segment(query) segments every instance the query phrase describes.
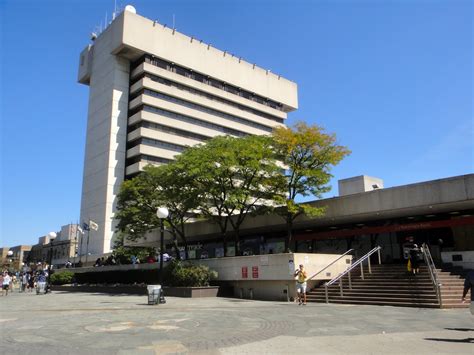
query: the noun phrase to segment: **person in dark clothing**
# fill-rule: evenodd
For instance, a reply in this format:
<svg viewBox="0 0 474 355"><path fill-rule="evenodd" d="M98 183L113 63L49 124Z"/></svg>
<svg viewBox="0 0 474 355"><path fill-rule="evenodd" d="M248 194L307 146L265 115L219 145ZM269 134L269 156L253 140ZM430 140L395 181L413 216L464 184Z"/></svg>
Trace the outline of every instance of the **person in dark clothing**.
<svg viewBox="0 0 474 355"><path fill-rule="evenodd" d="M473 316L474 314L474 270L470 270L472 271L469 271L465 278L463 294L462 298L462 302L464 303L466 302L465 298L470 289L471 294L471 298L470 311Z"/></svg>
<svg viewBox="0 0 474 355"><path fill-rule="evenodd" d="M415 274L419 273L419 258L418 260L420 250L419 249L416 243L414 246L410 251L410 260L413 274Z"/></svg>

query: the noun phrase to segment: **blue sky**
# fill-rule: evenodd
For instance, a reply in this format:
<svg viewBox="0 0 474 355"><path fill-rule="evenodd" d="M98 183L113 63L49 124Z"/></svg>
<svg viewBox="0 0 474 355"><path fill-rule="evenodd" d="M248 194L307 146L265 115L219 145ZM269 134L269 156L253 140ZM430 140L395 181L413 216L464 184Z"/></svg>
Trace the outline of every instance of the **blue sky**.
<svg viewBox="0 0 474 355"><path fill-rule="evenodd" d="M355 1L305 1L291 0L256 1L143 0L130 2L141 15L171 26L174 14L177 30L278 73L298 84L300 109L289 116L289 123L301 120L321 125L338 136L339 143L348 146L354 153L334 169L333 189L327 196L337 196L337 179L365 174L382 178L388 187L470 173L474 172L473 94L473 2L457 0L435 1ZM48 1L0 0L1 106L1 219L0 246L36 243L39 237L79 218L88 98L88 87L76 82L79 53L89 43L89 33L113 11L114 0ZM124 6L127 2L116 2Z"/></svg>

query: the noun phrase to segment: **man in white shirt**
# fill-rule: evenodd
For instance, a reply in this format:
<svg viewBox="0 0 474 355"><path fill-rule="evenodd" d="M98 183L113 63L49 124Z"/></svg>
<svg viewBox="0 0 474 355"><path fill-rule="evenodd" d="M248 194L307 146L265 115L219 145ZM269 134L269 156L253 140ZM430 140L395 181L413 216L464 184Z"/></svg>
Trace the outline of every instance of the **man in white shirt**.
<svg viewBox="0 0 474 355"><path fill-rule="evenodd" d="M10 285L12 281L11 276L6 272L5 271L3 275L2 290L2 295L8 296L8 290L9 292Z"/></svg>

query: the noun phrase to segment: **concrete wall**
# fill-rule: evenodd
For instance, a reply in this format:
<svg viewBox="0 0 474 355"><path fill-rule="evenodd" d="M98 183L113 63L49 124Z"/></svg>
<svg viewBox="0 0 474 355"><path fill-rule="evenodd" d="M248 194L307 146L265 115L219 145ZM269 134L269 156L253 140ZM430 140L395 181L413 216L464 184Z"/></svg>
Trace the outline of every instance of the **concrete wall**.
<svg viewBox="0 0 474 355"><path fill-rule="evenodd" d="M132 51L152 53L180 65L224 81L284 104L289 108L294 109L298 108L297 89L296 83L290 81L265 69L259 67L231 54L217 49L210 45L176 31L139 15L124 11L111 25L114 31L112 47L115 54L126 55Z"/></svg>
<svg viewBox="0 0 474 355"><path fill-rule="evenodd" d="M426 213L438 213L456 211L471 208L474 204L474 174L455 177L383 189L362 193L326 199L310 202L314 206L326 206L326 211L324 216L311 219L305 216L298 217L294 224L295 228L318 226L336 225L340 223L376 220L387 218L403 217ZM285 226L284 221L280 216L268 214L254 217L248 216L241 228L242 236L246 229L252 229L256 234L260 230L265 232L272 230L284 230ZM186 226L186 234L190 240L203 238L207 236L217 236L221 233L216 225L203 221L190 224ZM465 247L473 249L474 231L472 227L456 227L455 231L465 236ZM147 234L142 240L135 241L134 245L140 245L157 246L159 241L158 231Z"/></svg>
<svg viewBox="0 0 474 355"><path fill-rule="evenodd" d="M316 254L291 253L287 254L274 254L255 256L246 256L196 260L191 262L204 265L218 272L218 281L226 281L234 287L234 296L238 297L271 300L285 300L294 296L296 283L293 274L300 264L304 264L307 273L310 278L339 257L339 254ZM343 271L350 265L352 257L349 255L344 257L308 282L308 287L312 288L322 280L328 280L336 276Z"/></svg>
<svg viewBox="0 0 474 355"><path fill-rule="evenodd" d="M117 194L125 172L126 135L129 81L129 64L128 60L112 55L114 32L111 25L99 37L94 44L92 54L85 65L91 65L89 103L86 145L81 205L81 222L95 221L99 226L99 230L90 232L88 251L85 244L79 252L84 255L88 252L94 254L106 253L110 250L115 229L114 214Z"/></svg>
<svg viewBox="0 0 474 355"><path fill-rule="evenodd" d="M359 193L370 191L381 188L383 188L383 180L378 178L363 175L346 179L342 179L338 181L339 196L342 196Z"/></svg>
<svg viewBox="0 0 474 355"><path fill-rule="evenodd" d="M455 266L460 266L464 268L465 269L473 269L474 271L474 250L470 250L472 251L455 251L443 252L441 253L442 261L445 263L451 263ZM457 260L460 256L463 260Z"/></svg>

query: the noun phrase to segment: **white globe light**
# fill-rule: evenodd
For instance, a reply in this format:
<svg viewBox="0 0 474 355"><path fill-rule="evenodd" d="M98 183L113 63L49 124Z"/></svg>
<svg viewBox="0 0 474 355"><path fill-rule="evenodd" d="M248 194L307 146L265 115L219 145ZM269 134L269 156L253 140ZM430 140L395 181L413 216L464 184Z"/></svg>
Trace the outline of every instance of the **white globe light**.
<svg viewBox="0 0 474 355"><path fill-rule="evenodd" d="M12 256L13 254L13 250L12 252L11 250L7 252L7 256Z"/></svg>
<svg viewBox="0 0 474 355"><path fill-rule="evenodd" d="M156 214L159 219L163 219L168 217L169 213L168 209L165 207L159 207L157 210Z"/></svg>
<svg viewBox="0 0 474 355"><path fill-rule="evenodd" d="M48 235L50 238L54 238L58 235L54 232L49 232Z"/></svg>

